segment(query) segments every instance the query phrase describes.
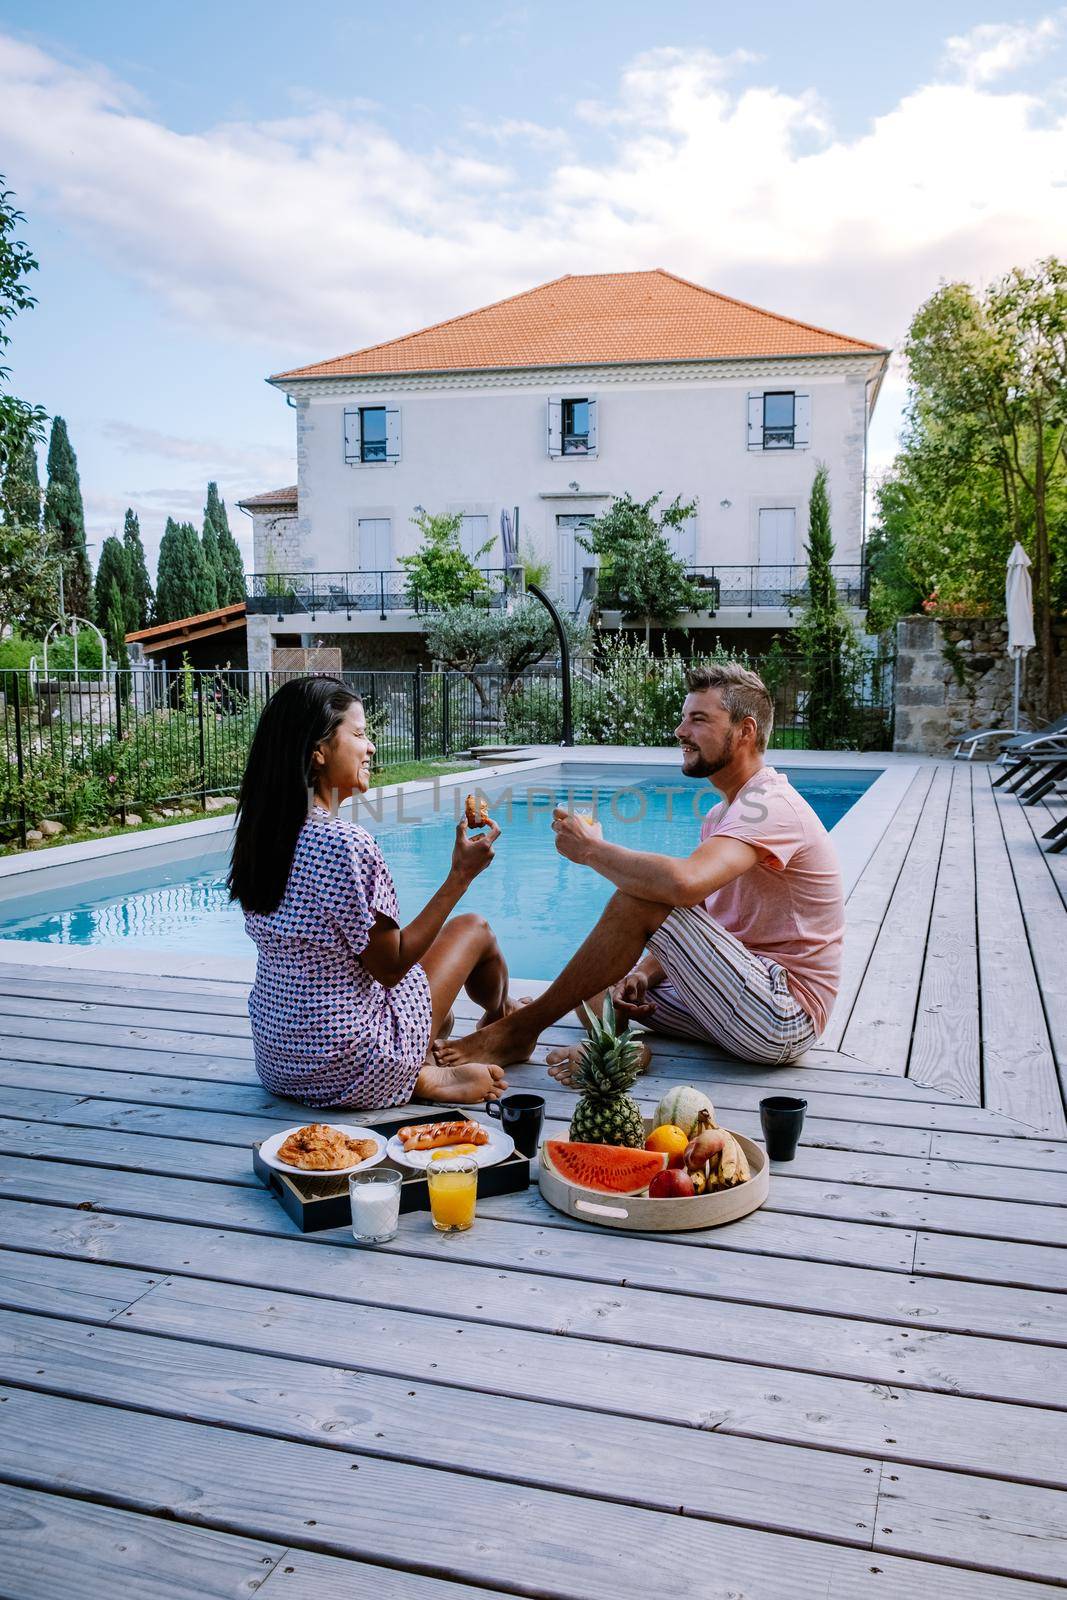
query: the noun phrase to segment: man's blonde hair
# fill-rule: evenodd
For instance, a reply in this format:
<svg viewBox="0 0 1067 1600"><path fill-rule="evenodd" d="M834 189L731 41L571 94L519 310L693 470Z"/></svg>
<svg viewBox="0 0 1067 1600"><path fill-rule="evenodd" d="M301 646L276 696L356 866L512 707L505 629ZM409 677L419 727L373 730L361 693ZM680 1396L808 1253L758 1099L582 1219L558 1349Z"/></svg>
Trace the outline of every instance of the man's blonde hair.
<svg viewBox="0 0 1067 1600"><path fill-rule="evenodd" d="M698 664L690 667L685 675L689 692L701 692L711 689L719 689L724 708L733 724L740 724L745 717L753 717L757 728L757 749L765 752L773 727L773 699L759 675L735 661Z"/></svg>

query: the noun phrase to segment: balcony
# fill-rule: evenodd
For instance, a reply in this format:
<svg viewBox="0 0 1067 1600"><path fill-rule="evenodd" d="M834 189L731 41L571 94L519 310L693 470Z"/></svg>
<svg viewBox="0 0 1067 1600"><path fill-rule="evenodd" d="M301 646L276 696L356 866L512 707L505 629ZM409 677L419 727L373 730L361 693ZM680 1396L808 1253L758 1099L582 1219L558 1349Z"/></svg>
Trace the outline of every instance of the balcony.
<svg viewBox="0 0 1067 1600"><path fill-rule="evenodd" d="M757 610L782 610L791 614L805 604L808 598L808 565L752 565L691 566L686 573L700 593L700 602L695 609L713 616L722 610L744 611L750 616ZM831 568L839 598L847 608L864 609L868 602L869 576L865 565L857 564L836 565ZM597 601L601 610L627 609L625 583L613 587L606 581L601 581Z"/></svg>
<svg viewBox="0 0 1067 1600"><path fill-rule="evenodd" d="M382 621L391 613L427 614L436 609L420 597L406 571L393 569L344 572L252 573L247 578L247 613L275 614L279 618L306 614L312 621L323 615L343 616L350 621L354 614L377 613ZM499 607L514 590L515 576L503 568L478 569L487 587L469 592L470 603Z"/></svg>

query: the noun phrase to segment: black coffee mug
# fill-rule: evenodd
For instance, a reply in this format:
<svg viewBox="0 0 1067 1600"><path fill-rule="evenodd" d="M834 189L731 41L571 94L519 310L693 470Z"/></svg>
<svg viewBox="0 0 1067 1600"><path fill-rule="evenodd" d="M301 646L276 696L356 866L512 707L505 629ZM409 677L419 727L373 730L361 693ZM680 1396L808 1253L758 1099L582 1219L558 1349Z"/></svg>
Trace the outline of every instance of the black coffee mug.
<svg viewBox="0 0 1067 1600"><path fill-rule="evenodd" d="M777 1161L789 1161L794 1159L802 1128L807 1103L805 1099L783 1096L763 1098L760 1103L760 1117L768 1158Z"/></svg>
<svg viewBox="0 0 1067 1600"><path fill-rule="evenodd" d="M538 1152L546 1102L542 1096L527 1092L514 1092L497 1101L487 1101L485 1109L488 1116L498 1118L504 1131L511 1135L520 1154L529 1158Z"/></svg>

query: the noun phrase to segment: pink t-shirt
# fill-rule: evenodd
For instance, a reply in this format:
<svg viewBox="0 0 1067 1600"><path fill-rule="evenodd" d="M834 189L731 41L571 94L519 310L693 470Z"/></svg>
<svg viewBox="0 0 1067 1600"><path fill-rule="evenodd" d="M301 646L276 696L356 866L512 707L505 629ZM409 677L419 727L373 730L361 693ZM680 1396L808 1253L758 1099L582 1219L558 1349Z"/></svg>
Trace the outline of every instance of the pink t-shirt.
<svg viewBox="0 0 1067 1600"><path fill-rule="evenodd" d="M783 774L766 765L744 786L729 806L723 800L707 815L701 830L702 842L715 835L734 837L757 849L761 858L751 870L711 894L705 902L708 913L756 955L784 967L791 993L811 1017L819 1034L825 1029L839 985L844 926L843 886L835 850L819 817Z"/></svg>

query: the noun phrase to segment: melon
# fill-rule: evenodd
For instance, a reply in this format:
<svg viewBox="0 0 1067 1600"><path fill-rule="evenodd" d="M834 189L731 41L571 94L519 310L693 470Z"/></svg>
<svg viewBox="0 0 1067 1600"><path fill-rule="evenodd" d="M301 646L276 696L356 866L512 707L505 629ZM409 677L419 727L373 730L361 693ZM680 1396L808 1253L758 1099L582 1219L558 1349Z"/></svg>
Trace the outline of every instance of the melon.
<svg viewBox="0 0 1067 1600"><path fill-rule="evenodd" d="M704 1093L691 1086L676 1086L667 1091L658 1106L655 1117L655 1125L673 1124L683 1129L686 1134L692 1137L697 1119L701 1111L708 1111L711 1123L715 1125L715 1112L711 1101Z"/></svg>
<svg viewBox="0 0 1067 1600"><path fill-rule="evenodd" d="M542 1156L560 1177L578 1186L606 1193L635 1194L646 1189L653 1177L664 1169L666 1161L665 1153L623 1147L571 1141L547 1140L542 1148Z"/></svg>

